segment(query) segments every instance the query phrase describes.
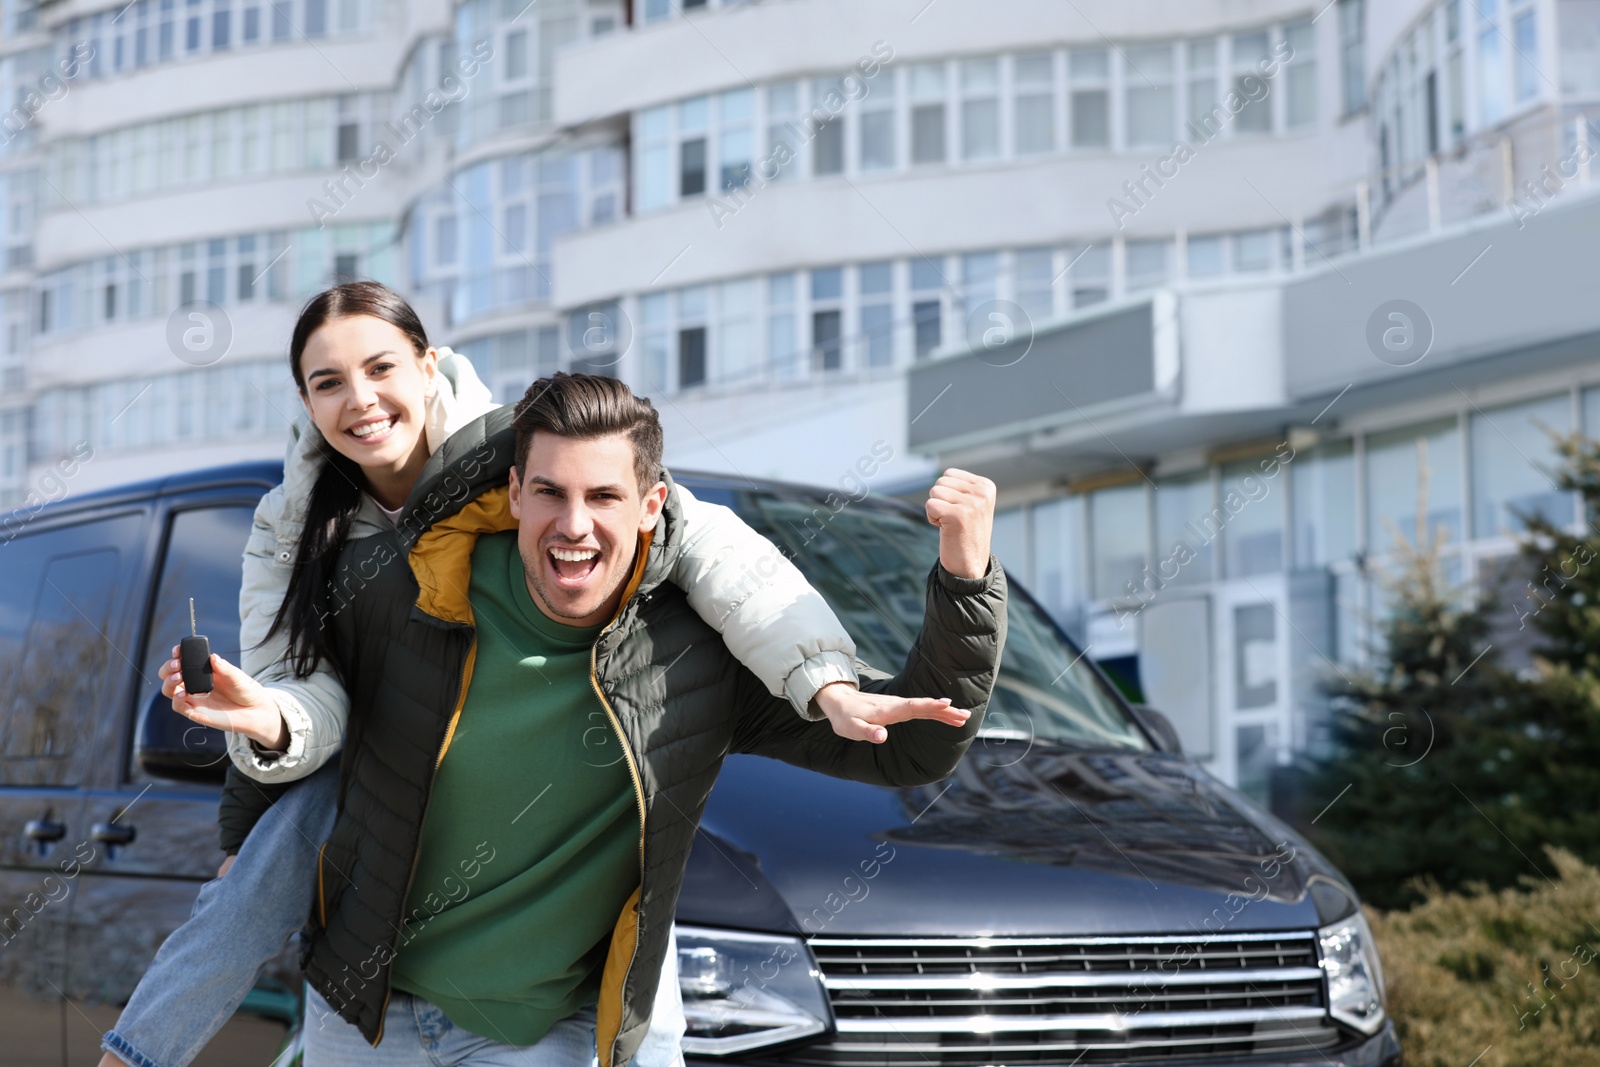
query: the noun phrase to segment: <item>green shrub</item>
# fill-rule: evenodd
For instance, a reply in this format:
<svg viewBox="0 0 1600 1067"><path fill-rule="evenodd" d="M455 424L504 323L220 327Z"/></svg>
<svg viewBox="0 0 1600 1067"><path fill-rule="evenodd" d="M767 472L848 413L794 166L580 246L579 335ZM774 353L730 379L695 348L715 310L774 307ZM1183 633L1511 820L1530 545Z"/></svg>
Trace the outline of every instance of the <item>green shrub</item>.
<svg viewBox="0 0 1600 1067"><path fill-rule="evenodd" d="M1385 970L1389 1012L1394 1018L1409 1067L1517 1067L1553 1067L1600 1062L1600 927L1600 871L1562 849L1550 848L1542 867L1556 872L1551 880L1525 875L1520 886L1495 890L1476 884L1464 892L1444 892L1436 884L1420 883L1421 902L1408 911L1369 911Z"/></svg>

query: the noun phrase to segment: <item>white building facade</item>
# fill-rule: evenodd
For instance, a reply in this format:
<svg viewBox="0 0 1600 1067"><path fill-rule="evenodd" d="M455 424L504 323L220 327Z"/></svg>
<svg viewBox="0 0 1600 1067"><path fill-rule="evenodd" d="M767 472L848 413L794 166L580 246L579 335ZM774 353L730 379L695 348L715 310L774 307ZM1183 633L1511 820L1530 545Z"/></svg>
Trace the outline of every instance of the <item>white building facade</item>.
<svg viewBox="0 0 1600 1067"><path fill-rule="evenodd" d="M302 302L337 279L373 276L412 297L435 339L468 353L502 401L559 367L615 373L658 401L674 466L913 494L950 464L985 472L1002 487L999 554L1082 644L1176 721L1186 744L1222 777L1265 799L1277 768L1321 740L1321 679L1360 659L1395 535L1438 530L1452 575L1479 582L1514 545L1519 508L1577 522L1576 502L1549 485L1550 429L1600 431L1597 301L1581 298L1600 212L1588 191L1600 106L1600 5L1590 0L1092 0L773 0L757 3L663 0L139 0L122 5L4 3L0 90L17 103L0 132L0 498L15 504L227 459L278 455L296 403L284 356Z"/></svg>

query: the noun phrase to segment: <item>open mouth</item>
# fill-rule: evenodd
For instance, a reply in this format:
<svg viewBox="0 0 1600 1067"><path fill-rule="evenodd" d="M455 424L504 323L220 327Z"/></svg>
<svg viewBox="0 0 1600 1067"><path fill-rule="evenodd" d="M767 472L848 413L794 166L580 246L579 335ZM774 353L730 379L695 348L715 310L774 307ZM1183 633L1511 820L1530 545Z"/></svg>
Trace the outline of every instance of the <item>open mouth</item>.
<svg viewBox="0 0 1600 1067"><path fill-rule="evenodd" d="M581 587L593 574L597 568L601 554L599 549L594 547L551 547L545 553L559 585L570 588Z"/></svg>
<svg viewBox="0 0 1600 1067"><path fill-rule="evenodd" d="M374 444L384 440L391 435L398 420L396 416L392 415L380 420L364 423L345 430L345 434L365 444Z"/></svg>

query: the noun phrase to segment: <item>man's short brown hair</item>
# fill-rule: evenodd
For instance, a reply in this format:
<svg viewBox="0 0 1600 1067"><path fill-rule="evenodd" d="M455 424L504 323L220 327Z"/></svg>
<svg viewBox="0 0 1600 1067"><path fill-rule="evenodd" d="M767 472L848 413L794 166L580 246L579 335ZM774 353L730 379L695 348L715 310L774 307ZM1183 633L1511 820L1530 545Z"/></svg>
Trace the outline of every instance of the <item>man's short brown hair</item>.
<svg viewBox="0 0 1600 1067"><path fill-rule="evenodd" d="M514 447L519 470L526 476L526 461L535 431L572 439L589 440L619 434L627 435L633 447L636 477L641 495L661 480L663 437L657 411L649 400L635 395L622 380L606 376L560 372L533 382L513 411Z"/></svg>

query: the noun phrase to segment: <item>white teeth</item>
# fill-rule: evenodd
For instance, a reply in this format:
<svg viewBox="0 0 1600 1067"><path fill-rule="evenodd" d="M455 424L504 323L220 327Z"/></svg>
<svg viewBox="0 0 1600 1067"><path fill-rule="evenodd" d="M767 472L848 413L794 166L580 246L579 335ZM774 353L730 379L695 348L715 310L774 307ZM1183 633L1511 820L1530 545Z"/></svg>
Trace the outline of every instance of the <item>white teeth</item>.
<svg viewBox="0 0 1600 1067"><path fill-rule="evenodd" d="M588 560L597 557L599 551L592 549L571 549L551 548L551 554L558 560L573 562Z"/></svg>
<svg viewBox="0 0 1600 1067"><path fill-rule="evenodd" d="M384 421L368 424L353 428L350 432L359 438L364 438L388 429L393 425L394 419L392 417Z"/></svg>

